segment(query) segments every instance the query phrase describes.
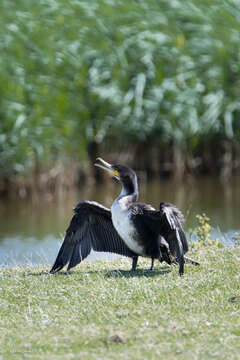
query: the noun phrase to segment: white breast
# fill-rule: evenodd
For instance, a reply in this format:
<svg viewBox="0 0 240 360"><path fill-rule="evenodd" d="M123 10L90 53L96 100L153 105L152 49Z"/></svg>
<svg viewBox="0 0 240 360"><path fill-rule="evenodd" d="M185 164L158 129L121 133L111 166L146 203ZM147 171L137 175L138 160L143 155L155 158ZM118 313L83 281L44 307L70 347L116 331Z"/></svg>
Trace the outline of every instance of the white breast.
<svg viewBox="0 0 240 360"><path fill-rule="evenodd" d="M135 230L133 225L129 218L130 216L129 212L124 203L124 201L119 201L115 200L111 208L112 218L113 224L118 233L127 246L133 251L138 254L143 254L143 247L138 244L136 240L134 240L134 236Z"/></svg>

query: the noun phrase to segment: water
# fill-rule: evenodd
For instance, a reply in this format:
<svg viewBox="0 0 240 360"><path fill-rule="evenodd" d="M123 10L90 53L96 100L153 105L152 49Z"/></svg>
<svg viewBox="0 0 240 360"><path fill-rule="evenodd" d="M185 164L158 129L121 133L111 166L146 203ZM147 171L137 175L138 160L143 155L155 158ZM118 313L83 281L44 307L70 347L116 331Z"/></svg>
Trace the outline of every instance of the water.
<svg viewBox="0 0 240 360"><path fill-rule="evenodd" d="M111 181L100 186L87 186L79 190L70 192L58 197L43 196L30 200L14 200L0 203L0 264L9 266L27 264L52 264L56 256L63 239L65 231L72 216L72 209L78 202L86 199L98 201L109 208L113 200L118 194L120 190L119 184ZM140 184L140 200L152 204L157 208L160 201L172 202L180 208L186 217L185 229L187 230L196 226L196 214L206 213L211 219L211 224L215 227L213 236L217 235L224 242L231 244L233 234L240 230L240 222L239 218L240 208L240 192L239 179L235 178L227 187L221 184L218 179L189 180L184 184L179 184L172 182L153 182ZM90 253L90 259L109 258L108 254Z"/></svg>

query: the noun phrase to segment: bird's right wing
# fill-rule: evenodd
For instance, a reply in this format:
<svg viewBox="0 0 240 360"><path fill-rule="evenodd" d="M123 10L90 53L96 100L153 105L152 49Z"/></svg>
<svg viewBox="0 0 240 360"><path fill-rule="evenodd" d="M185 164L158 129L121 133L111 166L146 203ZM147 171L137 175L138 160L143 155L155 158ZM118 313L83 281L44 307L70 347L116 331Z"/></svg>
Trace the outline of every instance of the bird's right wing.
<svg viewBox="0 0 240 360"><path fill-rule="evenodd" d="M50 272L54 273L60 270L68 263L68 270L75 266L87 257L92 249L96 251L109 252L131 257L135 255L125 244L115 229L112 222L110 210L101 205L96 202L85 201L78 204L74 210L75 213L66 232L65 237L54 264Z"/></svg>

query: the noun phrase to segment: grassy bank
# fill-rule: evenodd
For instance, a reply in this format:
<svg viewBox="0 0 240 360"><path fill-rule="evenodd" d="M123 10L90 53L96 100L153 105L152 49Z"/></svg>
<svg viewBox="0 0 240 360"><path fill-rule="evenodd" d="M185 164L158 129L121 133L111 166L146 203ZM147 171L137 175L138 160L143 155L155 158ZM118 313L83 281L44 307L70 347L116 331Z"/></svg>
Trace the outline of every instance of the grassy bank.
<svg viewBox="0 0 240 360"><path fill-rule="evenodd" d="M1 271L0 280L0 359L19 359L23 358L36 359L165 359L240 359L240 302L229 299L240 294L239 284L240 276L239 262L240 258L240 247L215 248L209 247L191 255L202 263L200 267L186 266L186 274L180 279L177 267L170 268L159 264L154 272L147 271L150 261L142 260L136 273L132 275L130 271L130 260L122 259L111 262L85 262L69 274L48 275L47 268L30 267L6 269Z"/></svg>

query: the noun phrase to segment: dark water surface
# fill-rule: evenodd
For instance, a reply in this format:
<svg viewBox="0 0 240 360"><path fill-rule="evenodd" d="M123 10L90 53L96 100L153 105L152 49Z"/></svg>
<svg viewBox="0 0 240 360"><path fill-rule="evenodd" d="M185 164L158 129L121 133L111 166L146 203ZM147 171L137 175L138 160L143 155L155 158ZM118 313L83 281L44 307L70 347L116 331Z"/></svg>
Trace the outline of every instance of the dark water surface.
<svg viewBox="0 0 240 360"><path fill-rule="evenodd" d="M32 200L15 200L1 201L0 206L0 265L49 264L53 263L72 215L72 209L78 202L86 199L98 201L109 208L113 200L118 194L121 186L113 181L99 186L86 186L78 191L72 191L58 197L41 196ZM211 219L211 223L214 228L214 237L218 231L218 236L223 241L230 244L234 233L240 230L240 179L236 178L227 186L220 183L218 179L212 179L191 180L183 184L178 184L173 182L153 182L140 184L140 200L151 204L157 208L161 201L172 202L180 208L186 217L185 231L196 226L196 214L206 213ZM109 258L107 254L91 253L89 259Z"/></svg>

